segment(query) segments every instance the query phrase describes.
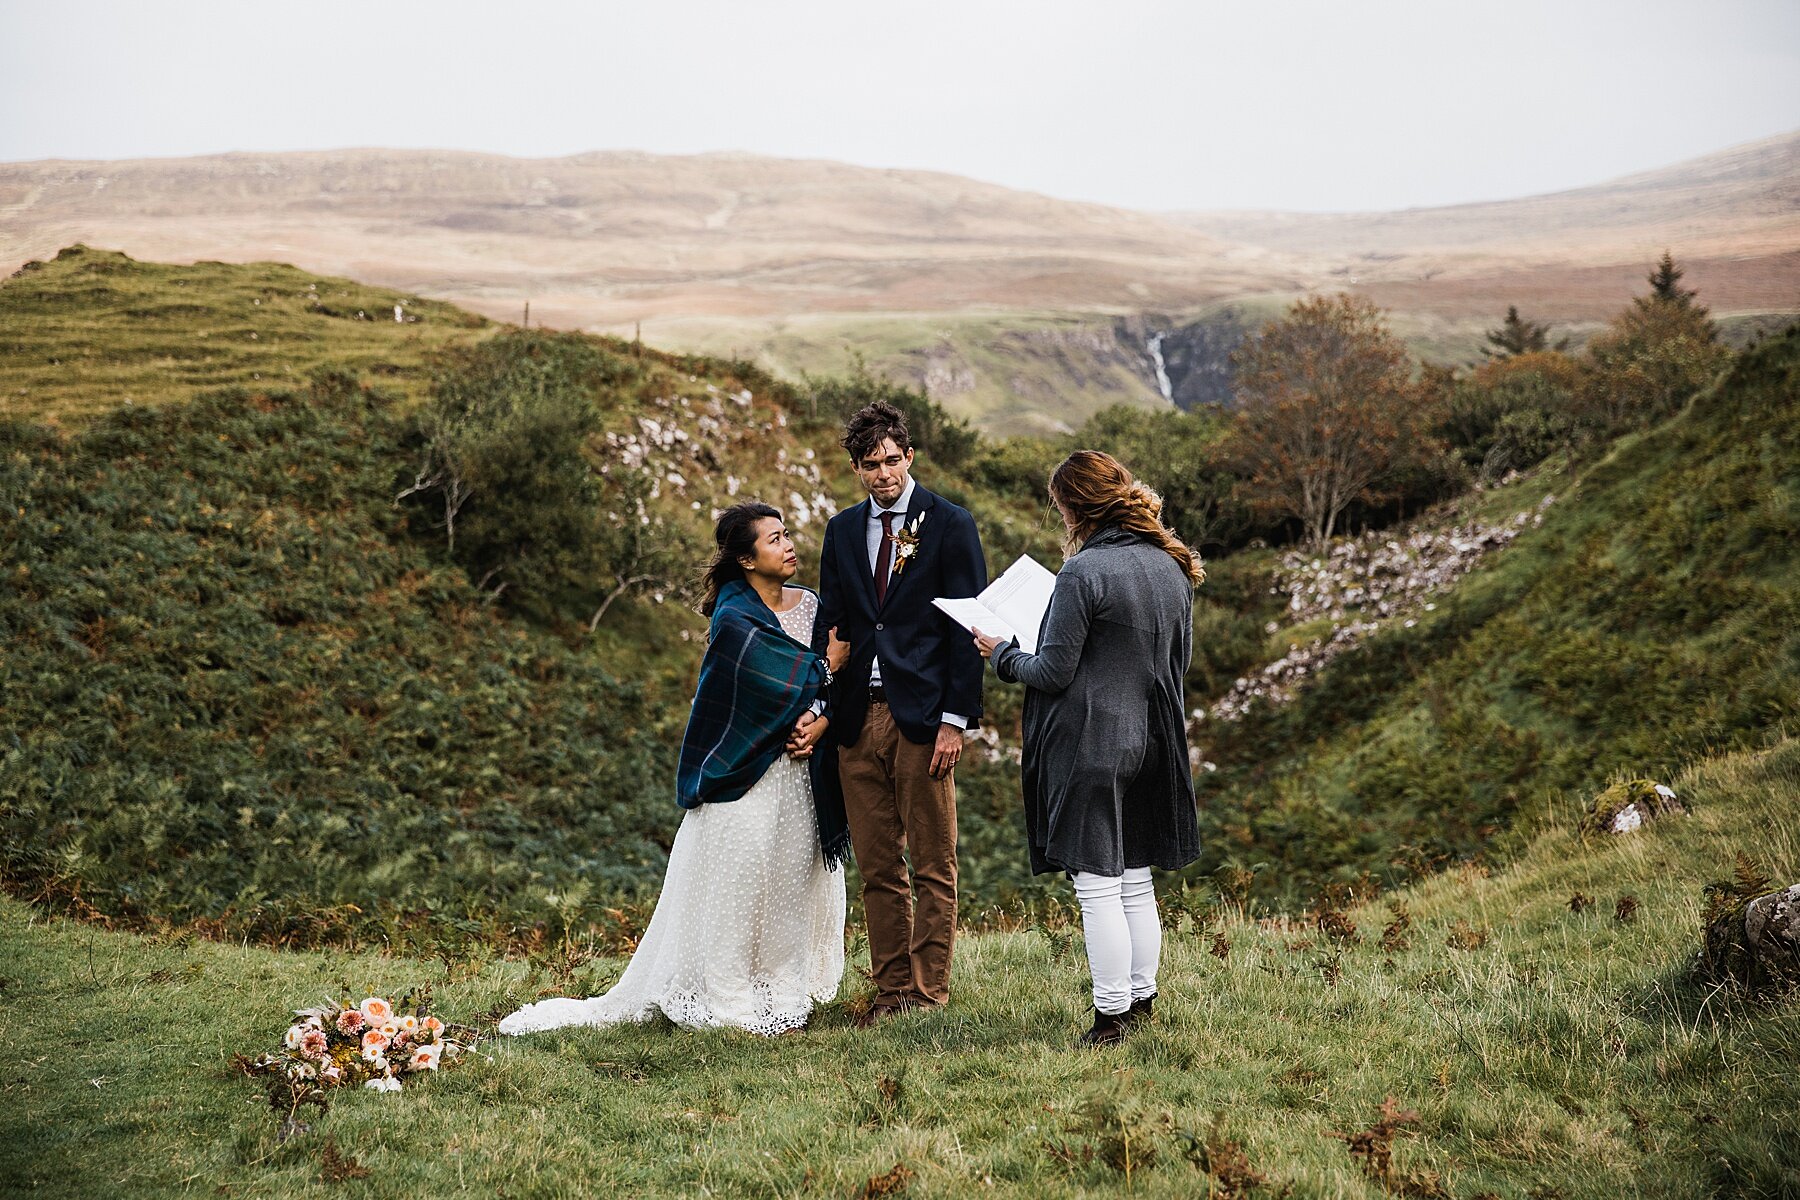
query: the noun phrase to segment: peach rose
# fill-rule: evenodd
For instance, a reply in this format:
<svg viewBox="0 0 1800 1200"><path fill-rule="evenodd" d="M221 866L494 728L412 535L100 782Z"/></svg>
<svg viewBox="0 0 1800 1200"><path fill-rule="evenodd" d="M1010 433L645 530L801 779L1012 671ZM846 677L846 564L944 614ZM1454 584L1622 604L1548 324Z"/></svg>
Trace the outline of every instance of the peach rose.
<svg viewBox="0 0 1800 1200"><path fill-rule="evenodd" d="M372 1025L381 1025L390 1021L393 1015L393 1008L386 1000L376 997L369 997L363 1001L360 1007L360 1011L365 1020Z"/></svg>
<svg viewBox="0 0 1800 1200"><path fill-rule="evenodd" d="M442 1056L442 1044L432 1043L417 1047L408 1063L409 1069L414 1070L437 1070Z"/></svg>
<svg viewBox="0 0 1800 1200"><path fill-rule="evenodd" d="M441 1035L444 1028L444 1023L436 1017L426 1017L422 1023L423 1028L432 1040L437 1040Z"/></svg>

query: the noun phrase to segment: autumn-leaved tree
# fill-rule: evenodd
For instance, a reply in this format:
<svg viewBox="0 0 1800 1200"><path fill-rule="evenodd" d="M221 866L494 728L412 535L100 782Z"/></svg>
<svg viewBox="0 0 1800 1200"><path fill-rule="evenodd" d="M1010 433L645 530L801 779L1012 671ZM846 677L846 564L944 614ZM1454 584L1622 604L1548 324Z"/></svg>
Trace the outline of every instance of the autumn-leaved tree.
<svg viewBox="0 0 1800 1200"><path fill-rule="evenodd" d="M1238 415L1235 444L1247 498L1260 509L1296 518L1314 545L1331 537L1347 507L1383 500L1397 474L1424 455L1436 455L1430 406L1421 402L1406 349L1387 329L1381 311L1366 299L1345 295L1302 299L1245 341L1233 357Z"/></svg>

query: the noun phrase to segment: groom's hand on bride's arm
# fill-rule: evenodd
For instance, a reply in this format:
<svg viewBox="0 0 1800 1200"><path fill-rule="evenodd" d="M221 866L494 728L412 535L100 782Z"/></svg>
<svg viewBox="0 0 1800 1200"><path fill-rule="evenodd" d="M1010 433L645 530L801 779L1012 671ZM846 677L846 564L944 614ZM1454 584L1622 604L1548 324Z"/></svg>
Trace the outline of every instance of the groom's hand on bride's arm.
<svg viewBox="0 0 1800 1200"><path fill-rule="evenodd" d="M829 628L826 655L827 666L834 676L841 671L849 659L850 643L839 639L837 626Z"/></svg>

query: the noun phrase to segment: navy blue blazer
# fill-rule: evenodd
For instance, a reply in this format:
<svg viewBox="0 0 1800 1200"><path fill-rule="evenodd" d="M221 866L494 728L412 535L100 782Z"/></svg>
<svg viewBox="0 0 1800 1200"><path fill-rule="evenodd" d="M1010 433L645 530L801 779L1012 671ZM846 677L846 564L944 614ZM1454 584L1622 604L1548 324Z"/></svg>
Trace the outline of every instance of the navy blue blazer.
<svg viewBox="0 0 1800 1200"><path fill-rule="evenodd" d="M885 698L901 732L913 744L932 743L944 711L964 715L973 724L982 712L983 661L973 646L971 635L930 603L936 598L976 597L987 585L985 560L975 522L966 510L916 483L902 527L910 529L921 516L919 548L903 570L891 579L884 604L877 607L873 566L866 544L871 503L868 499L836 515L826 526L820 569L820 609L813 631L814 649L823 655L828 632L834 625L851 648L848 663L836 677L829 700L829 737L840 746L853 746L860 737L868 706L868 681L873 659L879 654Z"/></svg>

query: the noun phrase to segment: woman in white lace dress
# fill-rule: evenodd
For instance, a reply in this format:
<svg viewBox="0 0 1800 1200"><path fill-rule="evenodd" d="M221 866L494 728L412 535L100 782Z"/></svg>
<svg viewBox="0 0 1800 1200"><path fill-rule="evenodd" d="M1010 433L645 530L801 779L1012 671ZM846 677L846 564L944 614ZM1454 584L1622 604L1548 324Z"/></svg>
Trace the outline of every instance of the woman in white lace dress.
<svg viewBox="0 0 1800 1200"><path fill-rule="evenodd" d="M670 853L666 880L649 927L619 982L602 997L549 999L528 1005L499 1022L502 1034L519 1034L561 1027L648 1020L659 1010L684 1028L734 1027L769 1036L805 1026L814 1005L835 998L844 966L845 883L840 868L849 840L829 747L819 744L829 719L818 712L830 670L809 648L818 597L806 588L787 586L798 567L793 545L776 509L747 503L721 514L715 533L719 553L708 571L704 612L712 618L709 644L682 749L677 798L686 811ZM833 638L830 658L840 666L849 648Z"/></svg>

